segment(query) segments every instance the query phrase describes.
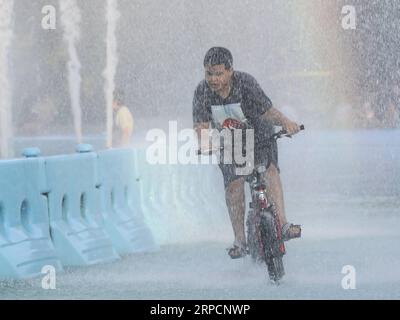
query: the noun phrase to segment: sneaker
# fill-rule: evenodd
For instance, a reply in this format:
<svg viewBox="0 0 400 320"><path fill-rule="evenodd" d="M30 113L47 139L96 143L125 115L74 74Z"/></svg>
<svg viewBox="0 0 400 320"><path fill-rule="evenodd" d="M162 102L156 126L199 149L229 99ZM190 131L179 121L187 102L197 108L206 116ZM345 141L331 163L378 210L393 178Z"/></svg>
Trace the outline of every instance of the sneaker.
<svg viewBox="0 0 400 320"><path fill-rule="evenodd" d="M282 226L282 236L284 241L288 241L288 240L301 237L301 227L300 225L296 225L289 223L287 223Z"/></svg>
<svg viewBox="0 0 400 320"><path fill-rule="evenodd" d="M238 245L233 245L233 247L229 248L228 251L229 256L233 259L236 259L241 258L247 255L248 252L247 251L245 248L237 246Z"/></svg>

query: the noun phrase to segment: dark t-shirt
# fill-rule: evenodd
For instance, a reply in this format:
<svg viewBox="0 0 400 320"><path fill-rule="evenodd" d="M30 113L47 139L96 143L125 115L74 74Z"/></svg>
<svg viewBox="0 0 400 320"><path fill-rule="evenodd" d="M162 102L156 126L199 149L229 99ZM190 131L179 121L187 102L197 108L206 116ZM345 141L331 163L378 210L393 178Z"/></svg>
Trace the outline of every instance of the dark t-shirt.
<svg viewBox="0 0 400 320"><path fill-rule="evenodd" d="M272 103L255 79L249 74L242 72L234 71L231 91L228 97L224 99L216 93L212 91L205 80L200 82L195 91L193 102L193 123L211 122L216 128L226 114L238 119L246 118L249 124L254 130L254 134L255 150L268 145L268 139L273 133L273 125L261 116L272 107Z"/></svg>

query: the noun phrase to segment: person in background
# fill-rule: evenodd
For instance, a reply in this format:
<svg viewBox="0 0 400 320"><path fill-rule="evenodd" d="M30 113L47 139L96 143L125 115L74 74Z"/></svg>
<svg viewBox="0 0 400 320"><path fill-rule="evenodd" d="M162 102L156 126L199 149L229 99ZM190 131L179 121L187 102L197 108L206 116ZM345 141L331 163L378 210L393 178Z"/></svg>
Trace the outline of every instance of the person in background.
<svg viewBox="0 0 400 320"><path fill-rule="evenodd" d="M389 128L393 129L399 127L400 123L400 114L399 110L396 106L394 101L390 101L384 115L384 122L385 128Z"/></svg>
<svg viewBox="0 0 400 320"><path fill-rule="evenodd" d="M114 93L113 109L114 113L115 124L115 128L113 136L113 147L126 147L130 145L134 126L134 122L132 114L128 108L124 103L124 95L122 91L116 90Z"/></svg>

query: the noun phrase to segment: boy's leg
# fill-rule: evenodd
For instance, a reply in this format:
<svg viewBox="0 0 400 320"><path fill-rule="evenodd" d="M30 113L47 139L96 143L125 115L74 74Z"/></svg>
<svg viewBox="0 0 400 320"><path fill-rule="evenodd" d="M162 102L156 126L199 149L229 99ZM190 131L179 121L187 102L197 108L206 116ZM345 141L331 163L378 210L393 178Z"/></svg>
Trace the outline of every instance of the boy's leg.
<svg viewBox="0 0 400 320"><path fill-rule="evenodd" d="M229 183L225 190L225 194L226 202L228 209L233 229L235 240L234 244L240 247L245 247L246 242L244 222L245 214L245 205L244 182L244 178L238 178Z"/></svg>

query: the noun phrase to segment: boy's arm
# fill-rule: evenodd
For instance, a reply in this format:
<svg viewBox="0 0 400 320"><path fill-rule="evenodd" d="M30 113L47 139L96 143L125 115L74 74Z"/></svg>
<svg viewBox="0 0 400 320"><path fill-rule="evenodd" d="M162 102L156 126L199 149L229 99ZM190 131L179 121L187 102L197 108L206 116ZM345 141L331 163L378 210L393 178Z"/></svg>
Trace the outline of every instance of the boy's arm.
<svg viewBox="0 0 400 320"><path fill-rule="evenodd" d="M209 129L209 122L201 122L199 123L195 123L194 125L194 129L196 132L198 140L198 145L201 150L208 150L210 141L209 142L208 134L205 134L205 132L203 132L203 139L202 136L202 130L206 130Z"/></svg>
<svg viewBox="0 0 400 320"><path fill-rule="evenodd" d="M296 122L292 121L285 116L285 115L275 108L271 106L263 115L263 116L267 121L271 121L274 125L283 127L284 131L285 129L289 135L293 135L299 132L300 131L300 127Z"/></svg>

